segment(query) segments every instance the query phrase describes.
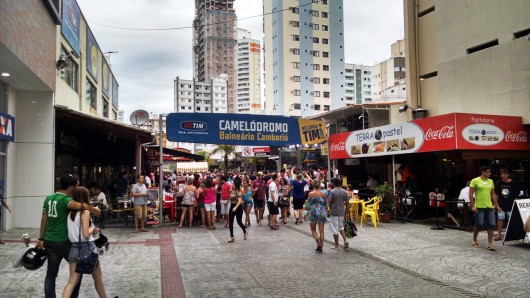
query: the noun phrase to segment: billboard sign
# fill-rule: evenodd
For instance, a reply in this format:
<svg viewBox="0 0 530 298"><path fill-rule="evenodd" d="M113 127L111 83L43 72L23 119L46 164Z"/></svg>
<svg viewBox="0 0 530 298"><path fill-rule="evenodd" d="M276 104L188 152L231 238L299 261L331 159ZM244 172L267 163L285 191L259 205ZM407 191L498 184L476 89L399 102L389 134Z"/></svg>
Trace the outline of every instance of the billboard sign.
<svg viewBox="0 0 530 298"><path fill-rule="evenodd" d="M454 113L383 126L362 130L337 134L330 136L330 159L337 159L365 157L422 152L428 152L450 150L530 150L530 144L528 140L528 132L522 127L522 117Z"/></svg>
<svg viewBox="0 0 530 298"><path fill-rule="evenodd" d="M302 131L299 128L298 119L289 117L260 115L216 113L172 113L167 116L167 126L168 140L175 142L181 142L236 145L257 146L286 146L296 144L305 144L302 140L302 135L312 134L316 137L320 137L320 133L307 132L314 129L312 127Z"/></svg>

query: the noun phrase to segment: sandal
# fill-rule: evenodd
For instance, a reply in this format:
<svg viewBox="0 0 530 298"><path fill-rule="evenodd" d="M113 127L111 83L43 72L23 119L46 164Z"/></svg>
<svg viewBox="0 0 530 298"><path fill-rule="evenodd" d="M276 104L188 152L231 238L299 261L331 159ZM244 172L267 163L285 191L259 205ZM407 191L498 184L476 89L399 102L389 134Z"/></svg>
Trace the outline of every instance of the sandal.
<svg viewBox="0 0 530 298"><path fill-rule="evenodd" d="M235 241L235 240L233 237L229 239L228 242L229 243L234 243Z"/></svg>
<svg viewBox="0 0 530 298"><path fill-rule="evenodd" d="M472 241L472 246L475 248L479 248L480 246L478 242L476 241Z"/></svg>
<svg viewBox="0 0 530 298"><path fill-rule="evenodd" d="M349 242L345 242L347 243L344 243L343 249L346 250L349 248Z"/></svg>
<svg viewBox="0 0 530 298"><path fill-rule="evenodd" d="M495 251L495 249L492 244L489 244L486 249L490 251Z"/></svg>
<svg viewBox="0 0 530 298"><path fill-rule="evenodd" d="M501 237L498 237L494 238L494 241L500 241L501 239Z"/></svg>

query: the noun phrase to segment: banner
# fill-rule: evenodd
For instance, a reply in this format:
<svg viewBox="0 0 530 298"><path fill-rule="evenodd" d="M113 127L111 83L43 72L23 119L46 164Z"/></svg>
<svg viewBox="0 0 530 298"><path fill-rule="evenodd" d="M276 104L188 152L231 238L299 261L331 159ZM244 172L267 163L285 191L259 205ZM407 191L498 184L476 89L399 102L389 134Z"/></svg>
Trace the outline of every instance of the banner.
<svg viewBox="0 0 530 298"><path fill-rule="evenodd" d="M92 77L96 83L98 82L99 66L98 60L99 54L99 48L93 35L90 29L87 27L86 48L87 46L86 52L87 50L86 61L86 67L88 72Z"/></svg>
<svg viewBox="0 0 530 298"><path fill-rule="evenodd" d="M102 59L103 61L103 70L102 75L103 73L102 81L103 89L102 87L103 94L107 96L108 99L110 96L110 83L112 75L106 59Z"/></svg>
<svg viewBox="0 0 530 298"><path fill-rule="evenodd" d="M8 114L2 113L0 111L0 140L4 140L14 142L15 124L15 118L12 116Z"/></svg>
<svg viewBox="0 0 530 298"><path fill-rule="evenodd" d="M215 144L243 145L252 146L286 146L296 144L303 144L300 130L299 129L298 119L289 117L241 114L213 113L172 113L167 116L167 130L168 140L175 142L181 142ZM307 131L313 130L308 127ZM317 136L318 132L313 134Z"/></svg>
<svg viewBox="0 0 530 298"><path fill-rule="evenodd" d="M327 132L326 127L324 122L316 120L299 119L298 121L300 132L302 144L319 144L327 141Z"/></svg>
<svg viewBox="0 0 530 298"><path fill-rule="evenodd" d="M80 54L80 9L76 1L77 0L64 0L62 10L62 17L61 32L72 48L78 57Z"/></svg>
<svg viewBox="0 0 530 298"><path fill-rule="evenodd" d="M453 113L367 129L337 134L330 136L330 159L340 159L389 155L419 152L428 152L448 150L530 150L530 142L528 142L528 132L522 127L522 117Z"/></svg>

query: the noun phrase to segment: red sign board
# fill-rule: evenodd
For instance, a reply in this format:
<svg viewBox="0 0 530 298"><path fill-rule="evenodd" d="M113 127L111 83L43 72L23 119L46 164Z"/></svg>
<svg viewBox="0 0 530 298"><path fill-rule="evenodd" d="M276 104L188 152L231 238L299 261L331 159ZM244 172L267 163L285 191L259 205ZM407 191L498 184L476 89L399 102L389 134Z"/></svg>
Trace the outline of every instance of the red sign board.
<svg viewBox="0 0 530 298"><path fill-rule="evenodd" d="M263 147L249 146L246 146L242 147L242 156L245 157L268 157L270 152L270 147L268 146Z"/></svg>
<svg viewBox="0 0 530 298"><path fill-rule="evenodd" d="M452 150L530 150L530 142L528 142L528 132L522 127L522 117L456 113L448 114L383 126L357 131L343 133L330 136L330 159L339 159L378 156L419 152L426 152Z"/></svg>

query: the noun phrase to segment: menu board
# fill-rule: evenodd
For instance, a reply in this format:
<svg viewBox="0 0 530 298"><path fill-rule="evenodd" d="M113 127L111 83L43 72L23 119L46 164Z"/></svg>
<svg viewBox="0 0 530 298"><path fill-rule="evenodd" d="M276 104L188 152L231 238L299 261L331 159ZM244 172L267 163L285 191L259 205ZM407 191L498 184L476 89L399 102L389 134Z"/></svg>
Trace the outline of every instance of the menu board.
<svg viewBox="0 0 530 298"><path fill-rule="evenodd" d="M524 232L524 223L526 219L530 216L530 198L527 199L521 199L515 200L512 210L511 216L508 223L505 236L503 242L507 241L518 240L524 239L525 236L528 236L530 240L530 232Z"/></svg>

